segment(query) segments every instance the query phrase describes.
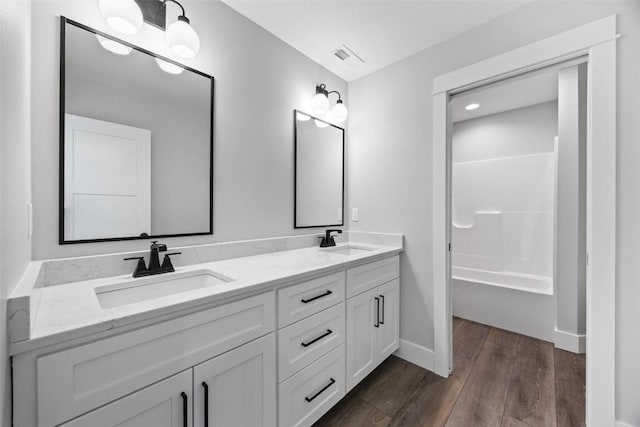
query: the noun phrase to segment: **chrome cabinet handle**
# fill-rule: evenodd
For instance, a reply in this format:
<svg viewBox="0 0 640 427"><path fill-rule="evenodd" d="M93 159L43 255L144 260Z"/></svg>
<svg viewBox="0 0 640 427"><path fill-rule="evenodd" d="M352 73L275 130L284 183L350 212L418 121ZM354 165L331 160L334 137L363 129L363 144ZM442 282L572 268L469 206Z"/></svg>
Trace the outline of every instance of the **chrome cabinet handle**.
<svg viewBox="0 0 640 427"><path fill-rule="evenodd" d="M328 336L334 332L328 328L327 331L323 334L312 340L308 342L303 342L300 344L304 347L307 347L320 340Z"/></svg>
<svg viewBox="0 0 640 427"><path fill-rule="evenodd" d="M306 304L313 301L324 297L332 294L333 292L330 290L328 290L324 293L308 299L301 299L301 302Z"/></svg>
<svg viewBox="0 0 640 427"><path fill-rule="evenodd" d="M305 397L305 399L307 402L311 402L315 399L326 390L333 385L336 381L335 379L331 378L330 377L330 382L312 396L310 397Z"/></svg>

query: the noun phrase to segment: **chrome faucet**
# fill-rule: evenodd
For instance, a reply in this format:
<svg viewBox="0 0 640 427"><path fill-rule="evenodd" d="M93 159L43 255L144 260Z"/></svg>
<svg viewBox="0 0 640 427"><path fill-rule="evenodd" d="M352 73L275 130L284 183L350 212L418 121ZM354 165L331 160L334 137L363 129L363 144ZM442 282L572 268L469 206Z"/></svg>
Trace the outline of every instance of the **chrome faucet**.
<svg viewBox="0 0 640 427"><path fill-rule="evenodd" d="M135 257L125 258L124 261L133 260L137 260L137 264L133 274L134 278L166 273L175 271L169 256L182 254L181 252L165 253L162 264L160 264L159 257L159 252L167 252L167 246L156 241L152 241L150 246L149 267L146 266L144 257Z"/></svg>
<svg viewBox="0 0 640 427"><path fill-rule="evenodd" d="M336 243L333 236L332 235L333 232L340 234L342 233L342 230L338 229L327 229L324 237L318 237L323 239L322 240L320 244L321 248L336 246Z"/></svg>

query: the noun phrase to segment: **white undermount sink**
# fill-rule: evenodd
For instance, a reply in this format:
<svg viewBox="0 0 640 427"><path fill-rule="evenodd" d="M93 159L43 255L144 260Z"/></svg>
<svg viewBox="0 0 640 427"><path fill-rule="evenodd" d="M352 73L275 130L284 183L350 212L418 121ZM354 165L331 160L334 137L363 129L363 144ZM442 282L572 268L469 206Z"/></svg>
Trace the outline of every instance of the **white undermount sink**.
<svg viewBox="0 0 640 427"><path fill-rule="evenodd" d="M174 274L170 273L96 287L94 290L99 303L102 308L111 308L118 307L198 289L211 287L233 281L234 280L224 276L207 270Z"/></svg>
<svg viewBox="0 0 640 427"><path fill-rule="evenodd" d="M328 248L320 249L322 251L340 254L345 255L359 255L364 254L373 250L372 248L363 247L351 245L343 245L345 246L340 246Z"/></svg>

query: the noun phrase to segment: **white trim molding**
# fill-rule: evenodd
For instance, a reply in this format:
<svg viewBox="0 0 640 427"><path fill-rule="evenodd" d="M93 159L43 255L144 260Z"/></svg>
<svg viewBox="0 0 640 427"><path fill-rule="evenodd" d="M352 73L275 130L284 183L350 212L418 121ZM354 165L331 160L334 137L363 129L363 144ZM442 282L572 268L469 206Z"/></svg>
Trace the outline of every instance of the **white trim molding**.
<svg viewBox="0 0 640 427"><path fill-rule="evenodd" d="M434 372L447 378L452 366L451 299L450 267L448 246L451 226L450 209L450 122L449 99L451 95L468 89L585 55L588 61L587 134L587 248L588 255L587 278L587 312L586 425L595 427L615 425L615 334L616 186L616 41L618 37L615 14L435 78L433 84L433 222Z"/></svg>
<svg viewBox="0 0 640 427"><path fill-rule="evenodd" d="M427 348L406 340L400 339L399 349L393 354L396 356L430 371L433 371L434 365L434 354L433 350Z"/></svg>
<svg viewBox="0 0 640 427"><path fill-rule="evenodd" d="M554 347L571 352L580 354L584 354L586 350L586 334L576 334L555 328L554 333Z"/></svg>

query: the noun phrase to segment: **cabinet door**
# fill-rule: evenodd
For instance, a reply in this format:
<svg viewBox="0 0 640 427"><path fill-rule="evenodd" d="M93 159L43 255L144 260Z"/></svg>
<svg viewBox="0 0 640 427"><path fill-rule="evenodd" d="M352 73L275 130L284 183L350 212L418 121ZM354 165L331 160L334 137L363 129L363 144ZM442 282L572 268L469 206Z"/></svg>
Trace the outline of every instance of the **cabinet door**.
<svg viewBox="0 0 640 427"><path fill-rule="evenodd" d="M192 423L191 407L192 381L192 370L190 369L118 400L62 425L64 427L180 427L190 427Z"/></svg>
<svg viewBox="0 0 640 427"><path fill-rule="evenodd" d="M347 300L347 388L347 392L350 390L372 371L377 366L377 350L378 312L377 287Z"/></svg>
<svg viewBox="0 0 640 427"><path fill-rule="evenodd" d="M276 380L275 335L272 333L266 336L239 347L194 367L194 418L196 427L226 427L263 426L270 427L276 425Z"/></svg>
<svg viewBox="0 0 640 427"><path fill-rule="evenodd" d="M378 344L377 342L379 362L381 362L399 348L399 280L397 279L376 288L380 301L380 326L378 329Z"/></svg>

